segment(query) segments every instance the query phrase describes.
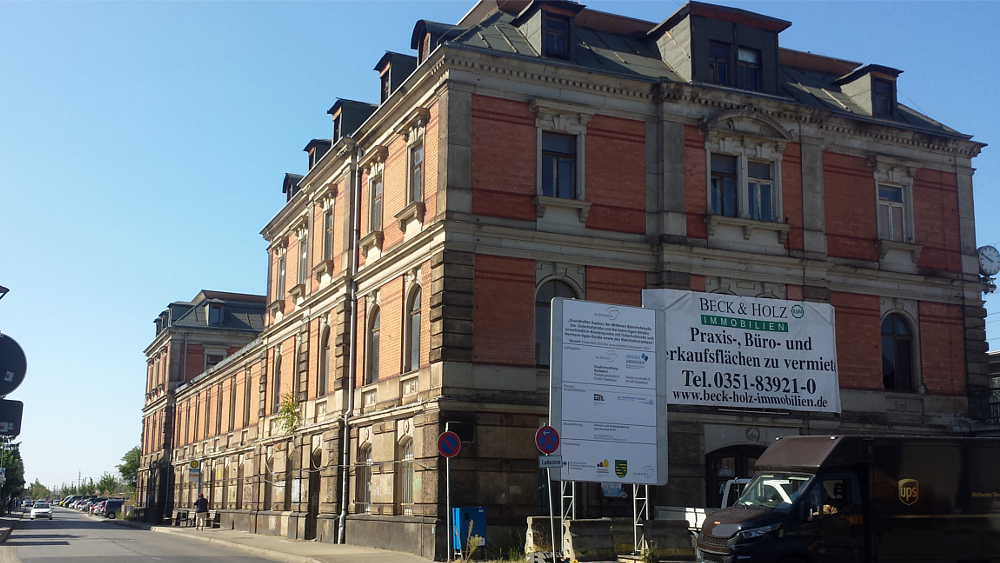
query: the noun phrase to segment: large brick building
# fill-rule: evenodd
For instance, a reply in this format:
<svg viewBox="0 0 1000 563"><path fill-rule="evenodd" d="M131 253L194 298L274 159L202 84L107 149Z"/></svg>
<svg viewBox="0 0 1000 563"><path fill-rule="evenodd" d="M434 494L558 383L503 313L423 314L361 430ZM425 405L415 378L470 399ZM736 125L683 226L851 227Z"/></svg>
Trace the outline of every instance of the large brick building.
<svg viewBox="0 0 1000 563"><path fill-rule="evenodd" d="M175 440L176 389L191 382L200 381L228 361L244 347L253 343L264 327L265 297L261 296L202 290L190 302L173 302L155 318L155 338L145 351L147 359L146 389L143 416L140 465L137 481L137 498L149 518L159 518L171 507L169 490L172 485L171 455Z"/></svg>
<svg viewBox="0 0 1000 563"><path fill-rule="evenodd" d="M668 410L669 482L650 491L653 504L706 506L717 501L719 479L747 473L768 442L781 435L820 433L956 434L972 432L968 397L987 387L984 311L976 259L971 162L983 145L896 101L897 70L780 48L779 35L789 22L736 9L691 2L658 24L597 12L575 3L482 0L457 24L417 21L410 43L417 56L388 53L377 63L380 96L377 105L338 99L331 109L333 138L309 142L306 174L285 176L286 203L261 232L268 243L266 326L257 341L198 378L179 381L167 444L144 444L144 456L165 447L173 470L168 503L189 506L200 487L222 513L223 526L265 533L395 548L441 559L444 555L444 475L435 440L446 426L463 436L462 453L451 461L452 505L487 507L490 545L513 544L529 516L548 510L532 437L548 416L549 302L557 296L639 306L643 288L668 288L830 303L835 307L841 413L673 406ZM630 514L631 501L608 497L594 484L577 488L578 517ZM192 460L203 464L201 483L189 481L186 468ZM293 431L282 425L282 407L299 417Z"/></svg>

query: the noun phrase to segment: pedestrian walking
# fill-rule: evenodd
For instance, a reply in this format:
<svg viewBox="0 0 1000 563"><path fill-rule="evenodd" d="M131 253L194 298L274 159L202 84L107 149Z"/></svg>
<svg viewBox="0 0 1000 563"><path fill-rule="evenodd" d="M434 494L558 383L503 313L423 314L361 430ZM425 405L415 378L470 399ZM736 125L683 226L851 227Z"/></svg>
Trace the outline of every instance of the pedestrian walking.
<svg viewBox="0 0 1000 563"><path fill-rule="evenodd" d="M208 502L203 493L199 493L194 505L196 514L196 528L200 530L205 530L205 523L208 512Z"/></svg>

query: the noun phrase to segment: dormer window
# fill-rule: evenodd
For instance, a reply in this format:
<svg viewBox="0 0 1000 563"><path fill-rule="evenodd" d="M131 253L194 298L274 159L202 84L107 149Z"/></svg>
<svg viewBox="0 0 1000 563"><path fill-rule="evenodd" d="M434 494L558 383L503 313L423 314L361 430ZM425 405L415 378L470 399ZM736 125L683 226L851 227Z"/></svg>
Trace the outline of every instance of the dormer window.
<svg viewBox="0 0 1000 563"><path fill-rule="evenodd" d="M385 102L390 96L391 92L390 74L388 68L384 73L380 75L380 104Z"/></svg>
<svg viewBox="0 0 1000 563"><path fill-rule="evenodd" d="M545 56L560 58L569 58L570 54L570 19L546 13L544 16L544 38Z"/></svg>
<svg viewBox="0 0 1000 563"><path fill-rule="evenodd" d="M718 42L711 42L709 53L709 79L712 84L726 86L728 83L727 76L729 53L729 44Z"/></svg>
<svg viewBox="0 0 1000 563"><path fill-rule="evenodd" d="M740 47L738 51L737 82L737 87L744 90L755 91L759 91L759 85L761 65L761 60L760 51L748 48Z"/></svg>
<svg viewBox="0 0 1000 563"><path fill-rule="evenodd" d="M342 136L342 114L338 113L333 119L333 123L332 142L335 143L339 141Z"/></svg>
<svg viewBox="0 0 1000 563"><path fill-rule="evenodd" d="M208 308L208 325L218 325L222 324L223 314L223 310L221 305L214 304L210 304Z"/></svg>
<svg viewBox="0 0 1000 563"><path fill-rule="evenodd" d="M889 81L880 79L874 79L872 87L872 115L878 117L892 117L892 85Z"/></svg>

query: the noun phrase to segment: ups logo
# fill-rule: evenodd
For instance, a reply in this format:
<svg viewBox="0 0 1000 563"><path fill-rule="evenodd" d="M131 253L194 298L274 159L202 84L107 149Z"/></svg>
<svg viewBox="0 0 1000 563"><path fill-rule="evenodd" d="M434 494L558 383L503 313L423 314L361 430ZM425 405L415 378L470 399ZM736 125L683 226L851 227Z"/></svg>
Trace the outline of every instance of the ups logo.
<svg viewBox="0 0 1000 563"><path fill-rule="evenodd" d="M900 501L907 506L911 506L918 500L919 494L919 485L917 480L911 479L903 479L898 481L898 496Z"/></svg>

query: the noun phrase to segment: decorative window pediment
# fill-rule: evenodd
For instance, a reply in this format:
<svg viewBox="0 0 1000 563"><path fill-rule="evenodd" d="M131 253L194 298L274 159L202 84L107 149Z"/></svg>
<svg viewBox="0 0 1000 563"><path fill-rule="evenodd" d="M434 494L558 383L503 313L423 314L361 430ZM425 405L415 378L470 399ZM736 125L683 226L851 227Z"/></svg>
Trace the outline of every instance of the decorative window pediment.
<svg viewBox="0 0 1000 563"><path fill-rule="evenodd" d="M422 107L417 107L412 110L401 122L395 129L394 132L402 136L404 140L408 142L423 135L423 131L430 118L430 111Z"/></svg>
<svg viewBox="0 0 1000 563"><path fill-rule="evenodd" d="M317 192L316 199L321 207L324 211L329 209L334 205L336 197L339 195L339 188L337 182L328 182Z"/></svg>
<svg viewBox="0 0 1000 563"><path fill-rule="evenodd" d="M596 112L593 108L549 100L537 99L532 101L529 107L536 115L536 127L548 131L558 132L575 135L585 133L587 124Z"/></svg>
<svg viewBox="0 0 1000 563"><path fill-rule="evenodd" d="M388 147L383 145L376 145L369 150L359 161L359 166L363 169L370 175L376 175L381 174L385 161L388 155Z"/></svg>
<svg viewBox="0 0 1000 563"><path fill-rule="evenodd" d="M758 144L770 142L776 145L777 153L783 151L785 145L794 138L778 121L760 113L751 105L743 109L726 111L710 118L702 118L699 125L703 133L711 137L725 137L742 140L748 140Z"/></svg>

